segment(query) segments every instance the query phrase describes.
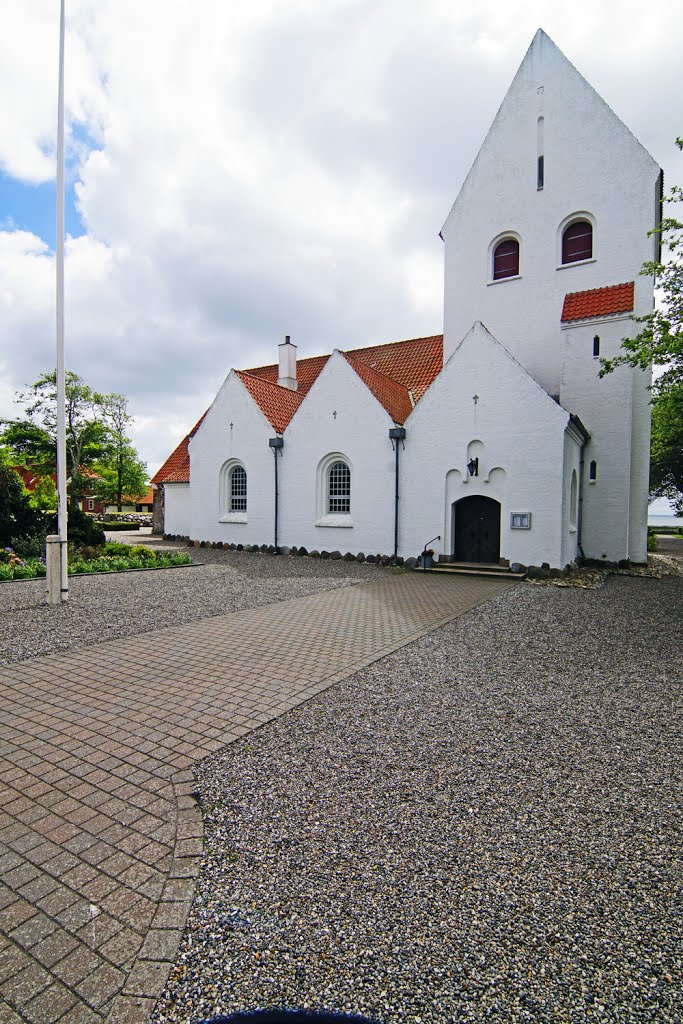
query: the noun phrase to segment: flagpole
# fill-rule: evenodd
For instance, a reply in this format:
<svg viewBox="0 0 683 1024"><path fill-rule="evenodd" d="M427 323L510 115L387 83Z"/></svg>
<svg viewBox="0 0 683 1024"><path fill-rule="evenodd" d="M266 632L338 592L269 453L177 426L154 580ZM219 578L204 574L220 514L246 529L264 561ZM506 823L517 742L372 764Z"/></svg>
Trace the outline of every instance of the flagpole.
<svg viewBox="0 0 683 1024"><path fill-rule="evenodd" d="M64 53L65 31L65 0L61 0L60 9L59 74L58 99L56 206L56 331L57 353L56 379L57 393L57 469L59 560L59 597L53 595L50 599L52 604L68 601L69 589L67 566L67 496L66 492L67 472L66 454L64 332L64 239L65 235L64 216Z"/></svg>

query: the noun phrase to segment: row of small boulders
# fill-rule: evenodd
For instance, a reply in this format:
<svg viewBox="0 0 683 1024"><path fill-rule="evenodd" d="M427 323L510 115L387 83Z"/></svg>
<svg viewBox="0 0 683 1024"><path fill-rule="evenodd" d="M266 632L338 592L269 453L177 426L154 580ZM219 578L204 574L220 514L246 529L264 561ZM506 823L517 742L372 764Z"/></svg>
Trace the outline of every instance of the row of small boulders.
<svg viewBox="0 0 683 1024"><path fill-rule="evenodd" d="M137 524L141 526L152 526L152 514L148 513L104 513L96 517L101 521L107 523L114 523L118 522L125 523Z"/></svg>
<svg viewBox="0 0 683 1024"><path fill-rule="evenodd" d="M528 566L514 561L510 566L510 572L517 574L522 573L531 579L558 579L563 578L571 571L571 567L567 566L563 569L551 567L549 563L545 562L541 566L531 565Z"/></svg>
<svg viewBox="0 0 683 1024"><path fill-rule="evenodd" d="M320 558L322 560L342 560L348 562L368 563L383 566L396 565L414 569L418 564L417 558L397 556L395 560L391 555L381 554L371 554L347 552L343 554L337 550L330 551L313 549L309 551L305 546L281 546L278 550L280 556ZM256 545L236 543L199 541L176 535L164 534L164 540L185 542L189 547L236 551L248 553L276 554L275 546L266 544Z"/></svg>

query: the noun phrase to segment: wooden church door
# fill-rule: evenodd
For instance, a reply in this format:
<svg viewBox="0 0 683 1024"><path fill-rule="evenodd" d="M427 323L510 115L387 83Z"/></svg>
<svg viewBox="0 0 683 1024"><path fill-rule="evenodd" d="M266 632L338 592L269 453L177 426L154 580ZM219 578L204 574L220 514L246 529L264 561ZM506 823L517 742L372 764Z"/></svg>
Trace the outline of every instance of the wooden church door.
<svg viewBox="0 0 683 1024"><path fill-rule="evenodd" d="M457 501L453 506L455 543L454 561L498 564L500 556L500 504L493 499L480 495L475 495Z"/></svg>

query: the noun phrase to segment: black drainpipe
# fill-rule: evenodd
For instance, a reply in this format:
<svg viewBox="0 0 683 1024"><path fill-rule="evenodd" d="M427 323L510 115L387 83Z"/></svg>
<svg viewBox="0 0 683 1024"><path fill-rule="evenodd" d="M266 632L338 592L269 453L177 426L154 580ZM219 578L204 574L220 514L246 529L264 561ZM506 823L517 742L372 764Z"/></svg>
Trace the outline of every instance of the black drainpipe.
<svg viewBox="0 0 683 1024"><path fill-rule="evenodd" d="M269 445L273 451L274 457L274 542L275 554L279 554L278 537L279 503L278 470L278 451L281 455L284 444L284 439L280 435L269 439Z"/></svg>
<svg viewBox="0 0 683 1024"><path fill-rule="evenodd" d="M393 566L397 564L398 552L399 505L399 442L402 442L405 448L406 431L404 427L397 427L389 429L389 436L395 451L395 487L394 510L394 549L392 561Z"/></svg>

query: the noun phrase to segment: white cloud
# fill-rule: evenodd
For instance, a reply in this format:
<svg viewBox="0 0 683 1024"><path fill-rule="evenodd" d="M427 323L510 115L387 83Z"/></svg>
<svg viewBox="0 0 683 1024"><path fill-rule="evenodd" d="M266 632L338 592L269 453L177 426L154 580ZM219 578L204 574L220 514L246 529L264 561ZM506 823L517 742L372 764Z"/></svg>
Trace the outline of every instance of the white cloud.
<svg viewBox="0 0 683 1024"><path fill-rule="evenodd" d="M301 355L441 330L442 278L440 228L502 96L538 25L542 25L660 162L664 162L670 182L680 178L672 139L680 132L677 83L683 10L677 0L661 1L657 14L631 0L538 5L522 0L468 6L444 0L348 0L255 0L68 0L66 113L99 147L90 151L73 141L78 204L87 233L67 246L67 362L97 388L125 392L138 419L135 436L152 472L203 410L228 369L269 361L284 333L294 335ZM0 169L25 182L43 182L53 176L57 61L57 8L53 0L5 0L0 48ZM1 415L8 412L8 396L54 363L54 266L44 244L25 232L0 233L0 308L3 312Z"/></svg>

